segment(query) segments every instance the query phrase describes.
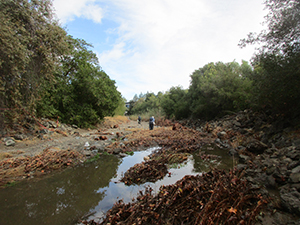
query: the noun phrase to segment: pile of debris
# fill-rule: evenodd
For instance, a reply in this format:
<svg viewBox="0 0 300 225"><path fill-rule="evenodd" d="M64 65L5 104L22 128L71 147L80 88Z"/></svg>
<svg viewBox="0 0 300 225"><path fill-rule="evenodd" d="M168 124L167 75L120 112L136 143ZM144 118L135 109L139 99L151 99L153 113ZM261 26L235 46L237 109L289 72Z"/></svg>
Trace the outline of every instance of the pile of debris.
<svg viewBox="0 0 300 225"><path fill-rule="evenodd" d="M165 164L156 160L151 160L149 161L143 162L139 164L137 164L132 167L127 171L126 172L121 180L123 182L127 185L136 184L140 184L148 182L154 182L158 180L163 178L167 173L168 172L167 167Z"/></svg>
<svg viewBox="0 0 300 225"><path fill-rule="evenodd" d="M36 176L49 173L49 172L70 166L73 166L83 162L84 156L77 151L69 150L63 150L56 148L51 149L47 148L41 153L33 157L28 156L26 157L15 158L11 158L4 160L0 162L0 187L6 184L14 182L26 177L30 178Z"/></svg>
<svg viewBox="0 0 300 225"><path fill-rule="evenodd" d="M202 175L193 176L189 175L178 181L173 185L165 186L161 186L156 195L151 188L146 188L143 194L141 191L136 201L127 204L120 200L108 211L104 219L98 222L94 220L88 221L80 221L87 225L110 224L191 224L249 224L253 224L262 208L266 205L268 198L259 192L259 187L251 185L247 180L243 178L243 173L235 170L227 172L216 169Z"/></svg>

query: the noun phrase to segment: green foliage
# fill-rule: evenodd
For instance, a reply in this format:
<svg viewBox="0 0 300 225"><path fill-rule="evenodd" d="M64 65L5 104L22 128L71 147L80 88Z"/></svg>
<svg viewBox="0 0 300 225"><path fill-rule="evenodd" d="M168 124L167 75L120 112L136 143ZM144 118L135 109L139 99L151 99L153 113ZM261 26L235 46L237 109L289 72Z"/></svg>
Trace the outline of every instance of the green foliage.
<svg viewBox="0 0 300 225"><path fill-rule="evenodd" d="M130 113L134 115L145 115L149 117L153 115L157 116L157 114L164 115L168 118L183 119L191 116L195 118L211 119L217 116L221 116L225 114L229 111L235 111L244 109L250 106L251 88L252 83L250 79L253 75L253 68L244 60L240 66L237 62L225 63L220 62L216 63L210 63L195 71L191 76L191 83L189 89L185 90L180 87L171 87L165 94L161 93L154 95L153 93L141 94L138 98L137 96L130 102L131 106Z"/></svg>
<svg viewBox="0 0 300 225"><path fill-rule="evenodd" d="M5 187L12 187L16 186L17 182L15 181L11 181L13 182L9 182L5 184Z"/></svg>
<svg viewBox="0 0 300 225"><path fill-rule="evenodd" d="M254 63L255 67L255 73L253 77L254 83L253 87L254 89L254 93L253 97L255 98L258 108L271 109L273 113L277 113L292 118L299 115L300 105L300 94L299 90L300 86L300 52L294 52L284 56L283 55L267 54L267 53L258 55Z"/></svg>
<svg viewBox="0 0 300 225"><path fill-rule="evenodd" d="M129 155L134 155L134 152L132 151L127 151L126 154Z"/></svg>
<svg viewBox="0 0 300 225"><path fill-rule="evenodd" d="M261 31L258 35L254 33L248 34L248 38L240 40L240 46L244 47L248 44L258 43L262 45L260 48L261 52L277 53L281 52L281 54L292 47L299 45L300 25L300 2L295 0L265 0L264 3L266 7L269 11L263 23L267 25L267 29Z"/></svg>
<svg viewBox="0 0 300 225"><path fill-rule="evenodd" d="M179 119L186 118L190 115L189 106L187 95L187 90L181 89L183 88L179 86L177 87L171 87L169 91L163 96L162 101L162 107L167 118L171 118L175 117L175 119Z"/></svg>
<svg viewBox="0 0 300 225"><path fill-rule="evenodd" d="M96 56L88 47L92 47L83 40L75 39L69 37L68 41L70 50L68 55L64 55L61 61L61 65L55 74L56 79L53 86L50 82L45 87L45 91L42 99L39 103L38 112L40 116L44 116L51 117L55 115L60 117L63 122L77 125L81 127L88 127L99 122L106 116L113 116L116 109L122 101L121 94L116 90L115 81L111 80L107 74L102 70L98 64L98 60Z"/></svg>
<svg viewBox="0 0 300 225"><path fill-rule="evenodd" d="M161 106L161 102L163 97L163 95L160 91L156 96L154 93L150 93L148 92L145 94L140 94L140 96L139 97L135 96L133 100L130 101L129 115L134 115L145 114L145 113L153 115L161 114L161 110L162 110Z"/></svg>
<svg viewBox="0 0 300 225"><path fill-rule="evenodd" d="M90 163L98 160L100 157L99 153L96 154L96 155L86 160L85 163Z"/></svg>
<svg viewBox="0 0 300 225"><path fill-rule="evenodd" d="M265 0L266 9L270 10L265 18L265 22L267 29L261 31L258 35L250 33L247 39L241 40L241 46L245 46L248 44L257 43L261 44L259 53L255 57L253 63L255 70L253 77L253 100L256 104L257 108L264 110L268 109L274 113L283 115L290 119L299 115L300 105L299 101L300 97L299 91L300 83L300 1L272 0Z"/></svg>
<svg viewBox="0 0 300 225"><path fill-rule="evenodd" d="M25 109L34 114L35 103L38 98L41 85L47 81L51 80L53 72L58 64L60 55L66 50L66 45L65 41L66 33L62 28L58 26L56 21L52 18L51 3L49 0L40 0L36 1L22 0L15 1L13 0L0 0L0 53L0 92L1 98L0 103L0 107L10 108L10 115L5 115L9 118L13 120L5 122L12 122L17 117L18 109Z"/></svg>
<svg viewBox="0 0 300 225"><path fill-rule="evenodd" d="M118 106L115 110L114 113L114 115L122 115L122 117L125 113L127 109L125 105L126 101L126 100L127 99L124 98L120 99Z"/></svg>
<svg viewBox="0 0 300 225"><path fill-rule="evenodd" d="M217 63L210 63L195 71L191 76L191 82L188 93L188 97L192 116L196 118L212 119L217 116L222 116L228 111L235 111L243 109L249 106L249 101L251 86L251 82L248 78L252 72L249 65L244 61L241 66L237 62L225 63L219 62Z"/></svg>

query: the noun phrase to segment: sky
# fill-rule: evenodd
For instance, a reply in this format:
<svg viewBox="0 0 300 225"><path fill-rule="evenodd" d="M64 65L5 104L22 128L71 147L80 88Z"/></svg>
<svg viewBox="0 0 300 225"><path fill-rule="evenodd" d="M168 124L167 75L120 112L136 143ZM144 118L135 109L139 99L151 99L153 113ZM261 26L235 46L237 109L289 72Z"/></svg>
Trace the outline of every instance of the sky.
<svg viewBox="0 0 300 225"><path fill-rule="evenodd" d="M239 63L243 60L250 61L255 51L255 47L251 46L241 49L238 45L240 39L246 38L248 33L262 31L262 23L267 12L264 9L263 0L147 0L53 0L54 12L62 27L66 29L67 33L75 38L83 39L93 45L93 52L97 54L101 68L116 82L117 89L128 102L137 94L151 92L155 93L168 91L171 87L180 86L186 90L190 84L190 75L196 70L211 62L216 62L220 61L225 63L235 61Z"/></svg>

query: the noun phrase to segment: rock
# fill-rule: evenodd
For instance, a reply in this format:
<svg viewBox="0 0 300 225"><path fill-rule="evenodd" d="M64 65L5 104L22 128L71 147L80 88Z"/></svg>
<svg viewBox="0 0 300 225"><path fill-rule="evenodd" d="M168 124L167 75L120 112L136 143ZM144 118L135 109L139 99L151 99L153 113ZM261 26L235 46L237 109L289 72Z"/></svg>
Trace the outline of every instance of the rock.
<svg viewBox="0 0 300 225"><path fill-rule="evenodd" d="M281 203L284 209L286 209L288 212L293 213L300 215L300 194L297 190L296 188L289 188L285 187L280 190L280 195Z"/></svg>
<svg viewBox="0 0 300 225"><path fill-rule="evenodd" d="M300 183L300 173L294 173L290 174L290 179L292 183Z"/></svg>
<svg viewBox="0 0 300 225"><path fill-rule="evenodd" d="M222 132L217 133L217 135L220 139L225 138L227 137L227 133L224 131L220 131Z"/></svg>
<svg viewBox="0 0 300 225"><path fill-rule="evenodd" d="M273 176L267 176L265 182L265 186L269 188L273 188L273 189L277 187L276 181L275 180Z"/></svg>
<svg viewBox="0 0 300 225"><path fill-rule="evenodd" d="M90 151L85 150L81 153L83 153L83 155L87 156L91 156L92 152Z"/></svg>
<svg viewBox="0 0 300 225"><path fill-rule="evenodd" d="M234 149L231 149L228 151L229 155L234 156L238 156L238 152Z"/></svg>
<svg viewBox="0 0 300 225"><path fill-rule="evenodd" d="M220 147L227 148L231 147L229 145L229 144L226 143L221 141L221 139L217 138L216 138L214 142Z"/></svg>
<svg viewBox="0 0 300 225"><path fill-rule="evenodd" d="M79 137L80 135L80 133L76 131L73 133L74 136Z"/></svg>
<svg viewBox="0 0 300 225"><path fill-rule="evenodd" d="M287 157L288 157L294 160L299 160L300 158L300 152L296 150L292 150L287 153Z"/></svg>
<svg viewBox="0 0 300 225"><path fill-rule="evenodd" d="M99 139L102 140L107 140L108 139L107 136L99 136Z"/></svg>
<svg viewBox="0 0 300 225"><path fill-rule="evenodd" d="M41 124L45 127L48 128L52 127L51 123L47 122L49 121L45 121Z"/></svg>
<svg viewBox="0 0 300 225"><path fill-rule="evenodd" d="M266 150L268 146L262 142L257 140L253 138L248 142L248 144L246 146L247 150L253 153L260 154L261 154Z"/></svg>
<svg viewBox="0 0 300 225"><path fill-rule="evenodd" d="M96 149L92 150L93 155L94 154L97 154L99 152L97 151L99 150Z"/></svg>
<svg viewBox="0 0 300 225"><path fill-rule="evenodd" d="M8 139L5 141L5 145L8 146L15 146L15 141L12 139Z"/></svg>
<svg viewBox="0 0 300 225"><path fill-rule="evenodd" d="M128 155L124 153L120 153L118 156L122 158L129 156Z"/></svg>
<svg viewBox="0 0 300 225"><path fill-rule="evenodd" d="M57 128L58 126L56 122L52 121L50 122L53 128Z"/></svg>
<svg viewBox="0 0 300 225"><path fill-rule="evenodd" d="M242 163L247 163L251 158L248 156L240 154L239 157L239 162Z"/></svg>
<svg viewBox="0 0 300 225"><path fill-rule="evenodd" d="M119 146L121 147L125 147L125 144L124 143L120 143Z"/></svg>
<svg viewBox="0 0 300 225"><path fill-rule="evenodd" d="M236 166L237 170L243 170L247 168L247 165L245 164L239 164Z"/></svg>
<svg viewBox="0 0 300 225"><path fill-rule="evenodd" d="M272 166L270 168L269 166L266 170L266 174L269 175L273 174L275 172L276 168L277 167Z"/></svg>
<svg viewBox="0 0 300 225"><path fill-rule="evenodd" d="M122 150L118 148L119 149L114 149L113 152L113 154L119 154L123 151Z"/></svg>
<svg viewBox="0 0 300 225"><path fill-rule="evenodd" d="M233 121L232 124L237 127L241 127L241 123L237 121Z"/></svg>
<svg viewBox="0 0 300 225"><path fill-rule="evenodd" d="M300 173L300 166L299 166L295 167L295 168L291 170L291 173Z"/></svg>
<svg viewBox="0 0 300 225"><path fill-rule="evenodd" d="M289 158L284 158L282 161L282 163L286 165L291 165L289 164L293 162L293 160Z"/></svg>
<svg viewBox="0 0 300 225"><path fill-rule="evenodd" d="M78 126L74 124L73 123L72 128L77 129L78 129Z"/></svg>
<svg viewBox="0 0 300 225"><path fill-rule="evenodd" d="M16 134L15 136L14 134L14 139L17 140L23 140L27 138L27 136L23 134Z"/></svg>
<svg viewBox="0 0 300 225"><path fill-rule="evenodd" d="M288 166L288 170L289 168L290 170L298 166L300 163L299 161L295 161L291 162Z"/></svg>
<svg viewBox="0 0 300 225"><path fill-rule="evenodd" d="M39 131L39 133L44 134L50 133L49 132L49 130L47 129L43 129Z"/></svg>

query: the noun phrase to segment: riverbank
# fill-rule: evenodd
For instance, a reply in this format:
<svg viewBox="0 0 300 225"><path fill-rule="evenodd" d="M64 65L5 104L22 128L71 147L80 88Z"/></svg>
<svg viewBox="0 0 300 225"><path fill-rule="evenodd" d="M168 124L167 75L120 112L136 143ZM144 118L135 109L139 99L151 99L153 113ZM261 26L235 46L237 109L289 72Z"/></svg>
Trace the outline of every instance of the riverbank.
<svg viewBox="0 0 300 225"><path fill-rule="evenodd" d="M18 180L13 172L20 161L13 161L25 157L33 162L39 162L40 154L45 154L45 150L56 153L63 162L61 168L72 166L94 156L104 154L113 154L119 157L124 157L132 151L146 148L150 146L161 146L162 150L149 157L149 161L158 160L150 165L155 166L161 163L166 164L172 161L178 162L185 159L184 155L199 149L208 144L215 144L239 159L239 163L236 167L236 171L243 171L239 181L248 183L247 187L256 187L259 192L253 196L264 196L269 200L257 198L256 205L263 205L267 207L265 211L257 214L250 224L299 224L299 219L293 216L299 214L299 186L300 132L295 127L287 126L281 121L275 121L264 114L260 114L244 111L213 121L206 122L196 121L182 121L177 123L170 121L157 121L158 127L149 132L148 125L145 121L140 125L135 121L130 121L118 123L112 123L104 127L92 130L82 130L68 125L63 131L62 126L54 128L55 122L48 122L53 125L47 129L53 132L40 135L43 128L32 139L28 137L22 140L16 140L17 134L12 135L15 146L5 146L6 140L2 139L1 152L9 155L0 162L8 162L3 164L7 166L0 173L2 177L11 177L12 181L6 183L11 184ZM40 165L36 163L33 171L27 172L18 178L26 179L47 173L44 163ZM229 204L223 206L226 213L234 214L238 209ZM78 154L80 160L68 159L71 153ZM147 165L148 171L145 176L154 179L148 175L154 170ZM203 153L201 157L213 157L213 153ZM232 187L238 181L235 179L229 179ZM25 166L30 165L29 161L25 161ZM154 195L155 202L159 203L158 199ZM139 169L146 169L143 165ZM216 181L211 184L215 187ZM53 171L50 167L49 174ZM110 216L116 216L112 212Z"/></svg>
<svg viewBox="0 0 300 225"><path fill-rule="evenodd" d="M147 129L149 125L145 122L139 124L135 121L131 121L126 117L116 117L112 118L108 117L98 128L92 129L81 129L73 125L61 124L57 121L46 120L36 121L26 124L26 127L16 127L16 129L8 131L0 140L0 187L10 186L23 179L30 179L48 174L69 167L73 167L98 154L103 154L107 146L123 138L134 131L139 130Z"/></svg>
<svg viewBox="0 0 300 225"><path fill-rule="evenodd" d="M299 129L283 121L277 121L269 115L244 111L213 121L202 123L198 121L184 121L172 124L171 131L159 130L149 135L142 135L138 142L132 144L144 145L155 140L158 145L164 149L150 158L151 162L158 156L160 157L156 163L144 163L139 166L134 166L132 173L127 176L130 182L137 183L141 180L138 176L133 180L135 174L145 174L145 168L149 169L146 177L154 178L150 176L157 169L156 165L169 162L170 156L200 149L203 143L214 143L232 155L239 159L239 163L230 174L237 170L242 173L239 181L247 182L247 187L257 189L256 196L260 196L254 204L254 208L249 207L244 209L241 203L237 209L233 207L234 203L229 202L210 218L205 217L207 221L226 221L226 224L299 224L300 195L299 191L300 183L299 174L300 162ZM141 221L152 224L158 221L169 223L175 217L179 217L178 213L172 214L176 208L156 208L157 205L161 206L173 200L170 192L162 190L167 195L161 196L152 196L147 191L135 202L127 204L120 202L108 212L103 222L87 221L87 224L115 224L119 222L128 224ZM198 216L185 216L180 219L177 218L177 222L183 221L200 221ZM175 189L180 192L184 188L178 184L185 183L185 178L175 183ZM214 181L211 190L214 194L215 188L223 181L211 177ZM227 189L231 192L238 180L231 179L231 186ZM198 207L191 205L184 210L197 211ZM203 208L209 212L210 204L205 203ZM146 207L153 208L148 213L144 214ZM248 212L252 215L247 221L240 218L247 218ZM170 216L157 214L161 210ZM149 221L150 214L158 218ZM174 205L183 206L186 201ZM264 211L258 209L265 204ZM182 193L185 200L189 196ZM133 208L135 213L134 220L132 216ZM235 213L240 210L239 218ZM219 218L225 215L225 220ZM165 121L169 125L171 121ZM161 121L161 126L165 123ZM241 190L240 195L244 195ZM215 195L211 194L209 198ZM147 201L143 201L146 197Z"/></svg>

